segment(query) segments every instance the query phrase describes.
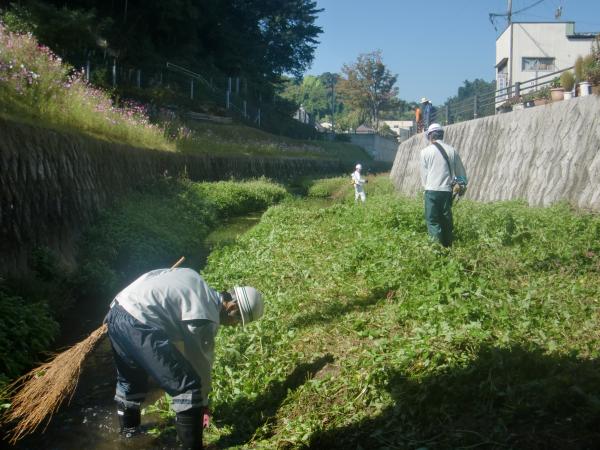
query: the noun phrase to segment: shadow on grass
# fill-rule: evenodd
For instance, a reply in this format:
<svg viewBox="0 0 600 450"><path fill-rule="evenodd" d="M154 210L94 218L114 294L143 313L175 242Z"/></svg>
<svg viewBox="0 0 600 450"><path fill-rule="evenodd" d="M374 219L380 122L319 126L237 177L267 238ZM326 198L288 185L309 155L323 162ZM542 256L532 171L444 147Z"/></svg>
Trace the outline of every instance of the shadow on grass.
<svg viewBox="0 0 600 450"><path fill-rule="evenodd" d="M230 436L222 437L215 444L217 448L225 448L245 443L254 435L256 431L274 418L281 404L291 391L295 390L317 374L321 369L335 360L331 354L327 354L309 363L300 364L294 370L284 381L270 383L259 397L253 400L243 399L234 403L225 405L218 410L216 415L234 426L233 432Z"/></svg>
<svg viewBox="0 0 600 450"><path fill-rule="evenodd" d="M320 304L309 313L299 315L294 319L290 325L291 328L302 328L330 322L334 320L338 321L341 316L357 311L361 311L368 307L376 304L385 299L389 291L387 290L373 290L368 296L364 296L353 298L347 301L342 302L330 301L327 305Z"/></svg>
<svg viewBox="0 0 600 450"><path fill-rule="evenodd" d="M415 449L419 448L436 449L516 449L539 450L544 449L579 450L600 448L600 363L596 360L584 360L571 356L546 355L539 348L529 349L517 347L509 349L486 348L480 352L477 359L470 365L417 380L409 379L400 372L390 372L386 386L394 400L394 404L375 417L348 426L313 434L308 448L319 449L378 449L382 448Z"/></svg>

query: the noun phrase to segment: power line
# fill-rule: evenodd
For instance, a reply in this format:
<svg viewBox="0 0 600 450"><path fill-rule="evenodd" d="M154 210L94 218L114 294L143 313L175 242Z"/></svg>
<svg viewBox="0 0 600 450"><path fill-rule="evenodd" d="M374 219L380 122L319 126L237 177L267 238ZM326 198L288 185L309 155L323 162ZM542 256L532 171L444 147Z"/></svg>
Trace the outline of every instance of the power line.
<svg viewBox="0 0 600 450"><path fill-rule="evenodd" d="M509 10L505 13L489 13L489 19L496 31L498 31L494 20L498 17L506 17L509 24L512 22L512 16L519 14L532 8L545 1L546 0L539 0L519 10L512 12L512 2L509 2ZM562 7L560 9L562 12Z"/></svg>
<svg viewBox="0 0 600 450"><path fill-rule="evenodd" d="M513 15L515 15L525 11L532 8L537 5L541 3L546 0L538 0L538 1L520 10L514 12Z"/></svg>

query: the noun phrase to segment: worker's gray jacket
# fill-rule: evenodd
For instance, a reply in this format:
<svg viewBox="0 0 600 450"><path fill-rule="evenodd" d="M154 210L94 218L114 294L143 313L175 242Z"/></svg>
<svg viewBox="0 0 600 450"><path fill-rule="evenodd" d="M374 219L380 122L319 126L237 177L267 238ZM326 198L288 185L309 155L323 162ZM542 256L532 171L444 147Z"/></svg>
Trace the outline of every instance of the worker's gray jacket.
<svg viewBox="0 0 600 450"><path fill-rule="evenodd" d="M448 164L439 150L434 144L431 144L421 151L420 164L420 172L422 185L425 191L443 191L452 192L452 175L448 167ZM462 177L466 184L467 178L465 169L458 153L453 147L440 140L435 141L442 145L446 152L455 177Z"/></svg>
<svg viewBox="0 0 600 450"><path fill-rule="evenodd" d="M191 269L182 268L180 269L159 269L144 274L117 295L115 299L129 314L142 323L164 330L167 335L174 343L183 342L183 353L199 375L202 383L202 400L204 405L208 405L208 396L211 386L211 374L214 357L214 341L220 322L219 315L221 304L219 293L208 286L198 273Z"/></svg>

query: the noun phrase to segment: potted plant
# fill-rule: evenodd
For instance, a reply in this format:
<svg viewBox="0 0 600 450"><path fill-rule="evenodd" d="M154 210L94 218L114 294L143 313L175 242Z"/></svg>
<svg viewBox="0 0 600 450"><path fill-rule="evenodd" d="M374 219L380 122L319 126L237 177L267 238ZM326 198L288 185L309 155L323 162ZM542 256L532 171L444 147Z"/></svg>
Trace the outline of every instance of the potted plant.
<svg viewBox="0 0 600 450"><path fill-rule="evenodd" d="M571 71L568 70L561 73L560 78L560 83L564 90L564 99L568 99L572 98L572 92L575 82L575 77Z"/></svg>
<svg viewBox="0 0 600 450"><path fill-rule="evenodd" d="M511 111L519 109L523 109L522 97L520 96L515 96L510 98L504 102L497 108L499 113L511 112Z"/></svg>
<svg viewBox="0 0 600 450"><path fill-rule="evenodd" d="M511 112L512 110L512 104L509 99L498 106L498 112L501 113Z"/></svg>
<svg viewBox="0 0 600 450"><path fill-rule="evenodd" d="M552 81L551 83L550 94L552 102L557 101L562 101L564 98L564 88L560 85L560 81L559 77L555 77Z"/></svg>
<svg viewBox="0 0 600 450"><path fill-rule="evenodd" d="M535 106L539 106L548 103L548 100L550 100L550 88L546 86L541 89L540 89L534 93L534 102Z"/></svg>
<svg viewBox="0 0 600 450"><path fill-rule="evenodd" d="M600 94L600 34L598 34L592 43L591 52L587 61L587 64L584 64L584 68L585 78L591 85L592 93L596 94Z"/></svg>
<svg viewBox="0 0 600 450"><path fill-rule="evenodd" d="M594 59L593 55L589 54L581 59L581 80L578 84L580 96L586 96L591 94L591 84L589 78L594 67Z"/></svg>
<svg viewBox="0 0 600 450"><path fill-rule="evenodd" d="M533 107L534 105L534 92L528 92L528 93L522 96L522 102L525 108Z"/></svg>
<svg viewBox="0 0 600 450"><path fill-rule="evenodd" d="M582 95L582 89L581 84L584 80L584 76L583 69L584 63L583 58L580 54L576 59L574 66L575 77L576 83L576 95L579 96L584 95L588 95L588 92Z"/></svg>

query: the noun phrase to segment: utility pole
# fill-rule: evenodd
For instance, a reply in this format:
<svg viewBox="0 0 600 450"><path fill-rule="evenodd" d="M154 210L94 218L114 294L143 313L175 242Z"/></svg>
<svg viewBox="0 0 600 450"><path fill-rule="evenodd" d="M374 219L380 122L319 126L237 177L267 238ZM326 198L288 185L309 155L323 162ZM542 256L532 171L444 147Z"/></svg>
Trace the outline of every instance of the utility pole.
<svg viewBox="0 0 600 450"><path fill-rule="evenodd" d="M508 9L507 13L508 25L510 28L509 56L509 70L508 91L507 89L508 98L510 98L512 93L513 71L513 36L512 13L512 0L508 0Z"/></svg>
<svg viewBox="0 0 600 450"><path fill-rule="evenodd" d="M331 131L335 133L334 129L334 125L335 105L335 92L334 87L335 89L335 83L332 76L331 90L332 96L332 108L331 127Z"/></svg>

